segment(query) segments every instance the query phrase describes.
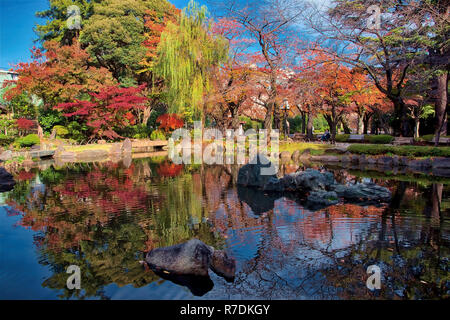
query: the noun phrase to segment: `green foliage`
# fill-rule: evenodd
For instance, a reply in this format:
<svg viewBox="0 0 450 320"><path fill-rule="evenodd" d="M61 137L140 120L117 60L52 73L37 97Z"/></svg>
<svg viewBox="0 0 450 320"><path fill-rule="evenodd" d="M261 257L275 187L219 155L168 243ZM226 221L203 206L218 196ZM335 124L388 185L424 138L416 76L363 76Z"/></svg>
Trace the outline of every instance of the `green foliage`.
<svg viewBox="0 0 450 320"><path fill-rule="evenodd" d="M37 134L30 134L26 136L16 139L14 143L16 147L24 148L25 147L30 147L34 145L38 145L40 144L40 140Z"/></svg>
<svg viewBox="0 0 450 320"><path fill-rule="evenodd" d="M293 118L288 118L288 120L290 127L290 132L291 134L299 132L301 132L302 128L302 117L299 115L298 115Z"/></svg>
<svg viewBox="0 0 450 320"><path fill-rule="evenodd" d="M348 150L350 153L372 155L384 155L390 153L396 155L402 156L417 157L450 157L450 147L438 147L408 146L396 146L378 145L358 144L354 144L349 146Z"/></svg>
<svg viewBox="0 0 450 320"><path fill-rule="evenodd" d="M253 120L251 118L244 116L240 116L239 119L241 121L246 123L242 125L244 126L243 127L244 131L251 129L257 130L262 129L263 126L261 122Z"/></svg>
<svg viewBox="0 0 450 320"><path fill-rule="evenodd" d="M429 135L424 135L420 137L420 139L427 142L431 142L433 140L434 136L434 134L427 134Z"/></svg>
<svg viewBox="0 0 450 320"><path fill-rule="evenodd" d="M35 119L38 113L37 107L33 103L32 99L25 93L23 93L17 96L16 96L8 102L9 112L14 113L14 118L20 118Z"/></svg>
<svg viewBox="0 0 450 320"><path fill-rule="evenodd" d="M88 136L89 130L90 130L85 124L81 124L75 121L73 121L68 124L67 128L69 132L68 138L69 137L78 142L85 142Z"/></svg>
<svg viewBox="0 0 450 320"><path fill-rule="evenodd" d="M151 133L150 138L152 140L166 140L166 137L163 131L159 130L155 130Z"/></svg>
<svg viewBox="0 0 450 320"><path fill-rule="evenodd" d="M56 130L56 135L60 137L64 137L69 134L69 130L65 127L60 125L55 125L57 126L54 126L52 130Z"/></svg>
<svg viewBox="0 0 450 320"><path fill-rule="evenodd" d="M142 139L149 138L149 137L151 133L151 129L145 125L139 124L137 125L125 127L124 130L120 131L120 135L126 137L138 139Z"/></svg>
<svg viewBox="0 0 450 320"><path fill-rule="evenodd" d="M335 141L338 142L347 142L350 135L348 134L337 134L335 137Z"/></svg>
<svg viewBox="0 0 450 320"><path fill-rule="evenodd" d="M318 114L313 120L314 131L315 133L324 132L330 129L328 123L325 119L322 114Z"/></svg>
<svg viewBox="0 0 450 320"><path fill-rule="evenodd" d="M4 135L3 133L1 134L0 135L0 146L7 146L11 144L14 140L15 139L11 136Z"/></svg>
<svg viewBox="0 0 450 320"><path fill-rule="evenodd" d="M11 136L17 133L17 129L15 125L15 120L13 119L9 119L9 117L7 116L0 116L0 130L6 135L11 135Z"/></svg>
<svg viewBox="0 0 450 320"><path fill-rule="evenodd" d="M181 15L179 25L169 22L161 37L161 41L158 47L159 58L155 66L155 73L166 81L166 95L170 113L177 113L183 116L188 123L202 113L202 103L204 94L209 91L210 87L209 79L211 67L226 60L228 46L225 39L213 36L209 33L210 25L207 17L208 13L205 6L199 7L195 2L191 1Z"/></svg>
<svg viewBox="0 0 450 320"><path fill-rule="evenodd" d="M40 110L40 114L38 118L38 121L43 130L47 132L51 132L52 128L56 125L63 124L65 120L66 119L62 116L61 112L51 109L47 109L43 110Z"/></svg>
<svg viewBox="0 0 450 320"><path fill-rule="evenodd" d="M93 14L84 23L80 36L80 42L84 45L96 64L108 68L113 74L115 79L129 87L136 82L138 72L142 67L140 64L146 55L147 49L142 45L145 39L144 35L145 31L144 19L147 10L152 10L163 15L163 13L168 11L171 5L165 0L104 0L93 5Z"/></svg>
<svg viewBox="0 0 450 320"><path fill-rule="evenodd" d="M67 19L68 21L67 8L71 5L76 5L80 10L81 22L82 26L86 20L92 15L93 9L93 3L98 2L102 0L49 0L49 9L37 12L36 16L40 18L46 19L45 24L36 26L35 29L40 41L55 40L65 45L67 44L71 44L72 40L77 34L78 30L68 28Z"/></svg>
<svg viewBox="0 0 450 320"><path fill-rule="evenodd" d="M389 144L395 139L393 136L387 135L365 135L364 139L368 142L374 144Z"/></svg>

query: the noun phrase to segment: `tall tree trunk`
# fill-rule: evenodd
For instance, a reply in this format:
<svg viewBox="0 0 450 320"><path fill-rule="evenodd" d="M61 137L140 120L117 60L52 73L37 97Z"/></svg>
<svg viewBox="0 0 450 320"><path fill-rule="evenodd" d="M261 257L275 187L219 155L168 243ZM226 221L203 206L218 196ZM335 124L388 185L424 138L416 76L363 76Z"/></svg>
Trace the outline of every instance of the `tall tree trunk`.
<svg viewBox="0 0 450 320"><path fill-rule="evenodd" d="M308 139L311 140L314 138L313 133L313 116L311 110L311 108L308 104L307 119L307 125L306 134Z"/></svg>
<svg viewBox="0 0 450 320"><path fill-rule="evenodd" d="M302 110L301 115L302 119L300 120L302 121L301 124L301 133L304 134L306 133L306 112L303 112Z"/></svg>
<svg viewBox="0 0 450 320"><path fill-rule="evenodd" d="M436 80L437 80L437 89L435 105L435 146L439 146L439 140L441 132L444 122L446 114L447 105L448 97L448 72L444 72L444 73L438 76Z"/></svg>
<svg viewBox="0 0 450 320"><path fill-rule="evenodd" d="M368 133L369 122L371 117L370 113L365 112L367 113L364 114L363 121L363 134L367 135Z"/></svg>
<svg viewBox="0 0 450 320"><path fill-rule="evenodd" d="M351 134L351 130L346 119L343 118L341 121L342 125L343 125L344 133L347 134Z"/></svg>
<svg viewBox="0 0 450 320"><path fill-rule="evenodd" d="M414 133L414 137L415 139L419 138L419 132L420 120L419 118L415 118L414 120L415 122Z"/></svg>
<svg viewBox="0 0 450 320"><path fill-rule="evenodd" d="M147 125L148 119L149 119L151 114L152 108L153 107L149 106L145 108L143 112L142 125Z"/></svg>

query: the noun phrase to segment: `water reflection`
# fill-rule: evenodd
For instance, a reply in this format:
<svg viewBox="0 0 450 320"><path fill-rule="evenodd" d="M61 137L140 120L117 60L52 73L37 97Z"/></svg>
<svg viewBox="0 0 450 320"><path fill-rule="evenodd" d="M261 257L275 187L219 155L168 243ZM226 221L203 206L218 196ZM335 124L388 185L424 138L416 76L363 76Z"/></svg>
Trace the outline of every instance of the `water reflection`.
<svg viewBox="0 0 450 320"><path fill-rule="evenodd" d="M369 179L390 189L394 195L389 206L381 207L340 204L316 211L306 210L291 196L271 195L235 186L238 168L234 166L177 166L162 157L136 160L130 163L77 164L61 167L51 166L44 170L22 171L15 173L17 184L13 191L3 194L9 216L19 216L18 226L34 230L34 245L39 251L38 263L48 267L52 274L41 283L61 298L110 298L111 294L126 290L127 298L133 298L139 288L151 288L156 293L146 298L162 298L150 284L173 283L162 288L173 296L184 298L200 296L204 298L321 299L352 298L429 298L448 297L449 293L449 185L446 181L431 183L424 179L418 182L386 176L372 176L367 172L333 170L339 183L354 183ZM237 261L237 273L234 283L228 283L212 275L212 281L170 276L146 270L138 263L144 253L154 248L170 246L195 237L218 249L226 249ZM373 264L380 265L383 274L382 289L377 292L370 292L365 285L367 267ZM66 268L73 264L80 266L83 276L83 291L66 290ZM1 287L11 286L14 280L6 275L0 278Z"/></svg>

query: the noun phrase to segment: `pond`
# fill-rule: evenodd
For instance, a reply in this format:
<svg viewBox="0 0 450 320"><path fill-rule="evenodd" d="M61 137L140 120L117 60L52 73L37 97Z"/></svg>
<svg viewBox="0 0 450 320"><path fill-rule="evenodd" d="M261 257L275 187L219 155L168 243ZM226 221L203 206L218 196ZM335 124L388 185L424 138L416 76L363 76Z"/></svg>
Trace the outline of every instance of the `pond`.
<svg viewBox="0 0 450 320"><path fill-rule="evenodd" d="M340 183L355 183L359 181L372 181L392 191L391 204L378 206L360 206L346 202L316 211L307 210L294 196L267 194L255 190L236 187L238 166L175 165L164 157L136 159L131 163L94 163L72 164L59 167L53 164L14 173L17 184L12 191L0 195L0 299L373 299L429 299L450 297L449 262L450 236L450 178L385 175L380 173L328 168ZM236 261L236 278L230 283L210 271L211 282L207 283L183 282L157 275L140 264L144 253L152 249L180 243L195 237L218 249L225 249ZM381 289L372 291L366 287L367 267L377 265L381 271ZM69 275L66 271L71 264L81 268L81 290L70 290L65 286Z"/></svg>

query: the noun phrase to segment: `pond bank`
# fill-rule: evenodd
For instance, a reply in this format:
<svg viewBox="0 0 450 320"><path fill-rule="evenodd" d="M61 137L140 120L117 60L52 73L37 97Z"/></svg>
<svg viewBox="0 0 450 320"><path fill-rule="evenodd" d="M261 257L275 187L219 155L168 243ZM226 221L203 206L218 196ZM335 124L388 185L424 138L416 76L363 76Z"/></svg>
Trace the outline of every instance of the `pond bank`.
<svg viewBox="0 0 450 320"><path fill-rule="evenodd" d="M342 150L343 154L335 154L313 155L307 149L302 153L295 151L292 154L287 151L280 152L280 158L282 163L286 163L291 161L296 162L317 162L340 166L346 168L357 168L362 171L369 170L376 170L377 168L381 171L391 171L394 173L424 173L439 176L450 177L450 158L442 157L412 158L412 157L392 155L394 156L382 155L375 156L360 154L352 154Z"/></svg>
<svg viewBox="0 0 450 320"><path fill-rule="evenodd" d="M106 160L116 160L130 157L131 154L143 154L167 150L168 141L134 140L126 139L122 142L116 143L102 143L83 145L72 145L54 144L42 143L39 149L23 151L15 151L7 150L0 154L0 160L4 161L4 165L10 162L17 162L25 166L33 163L33 159L46 159L53 158L57 163L74 162L86 162Z"/></svg>

